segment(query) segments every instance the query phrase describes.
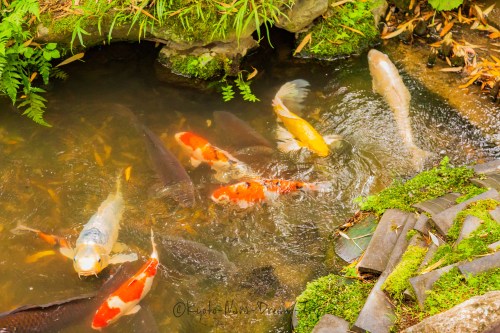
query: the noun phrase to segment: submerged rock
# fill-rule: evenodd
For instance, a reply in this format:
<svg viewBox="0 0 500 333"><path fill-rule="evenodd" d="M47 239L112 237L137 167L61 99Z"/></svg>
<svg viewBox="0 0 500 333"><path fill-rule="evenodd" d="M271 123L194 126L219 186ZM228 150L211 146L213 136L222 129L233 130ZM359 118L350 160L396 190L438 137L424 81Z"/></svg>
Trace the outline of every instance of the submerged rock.
<svg viewBox="0 0 500 333"><path fill-rule="evenodd" d="M498 329L498 324L500 321L500 291L492 291L483 295L474 297L446 311L425 319L419 323L402 331L402 333L440 333L444 332L465 333L475 333L484 332L488 330L493 330L490 332L496 332L495 325Z"/></svg>
<svg viewBox="0 0 500 333"><path fill-rule="evenodd" d="M342 237L337 238L335 242L335 253L345 261L350 263L360 257L362 253L366 250L373 236L373 232L376 230L377 224L376 217L372 214L366 217L352 227L348 229L345 233L350 239Z"/></svg>

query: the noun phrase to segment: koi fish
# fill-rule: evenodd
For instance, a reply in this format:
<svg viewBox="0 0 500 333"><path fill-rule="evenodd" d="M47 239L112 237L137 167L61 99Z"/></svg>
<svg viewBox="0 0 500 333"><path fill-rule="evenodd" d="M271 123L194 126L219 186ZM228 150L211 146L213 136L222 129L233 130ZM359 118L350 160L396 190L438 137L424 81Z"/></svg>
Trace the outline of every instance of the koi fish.
<svg viewBox="0 0 500 333"><path fill-rule="evenodd" d="M337 135L321 136L314 128L314 127L305 120L289 110L285 103L289 105L293 110L300 111L303 107L302 103L309 91L308 87L309 83L303 79L299 79L285 83L278 91L272 103L274 111L278 117L278 121L283 123L284 127L278 126L277 134L278 144L278 149L285 152L296 150L304 147L314 152L318 155L322 157L328 156L329 152L328 145L342 138Z"/></svg>
<svg viewBox="0 0 500 333"><path fill-rule="evenodd" d="M70 246L66 239L62 238L62 237L46 233L37 229L31 228L21 224L20 223L17 227L11 230L14 234L25 231L36 233L39 238L50 244L54 246L57 246L61 248L70 248Z"/></svg>
<svg viewBox="0 0 500 333"><path fill-rule="evenodd" d="M174 155L165 147L159 137L153 133L150 129L143 125L139 126L145 138L147 150L154 169L161 181L163 187L159 194L164 194L172 198L185 207L192 207L195 203L195 197L194 186L189 176L184 168Z"/></svg>
<svg viewBox="0 0 500 333"><path fill-rule="evenodd" d="M190 160L193 167L197 167L203 162L208 164L216 173L214 177L221 182L227 182L231 179L235 179L253 176L253 173L247 165L234 157L228 152L210 144L208 141L200 136L190 132L180 132L175 135L175 139L190 156Z"/></svg>
<svg viewBox="0 0 500 333"><path fill-rule="evenodd" d="M105 327L115 322L124 315L129 315L137 313L141 308L138 303L145 297L150 290L159 264L159 259L154 240L153 231L151 230L152 253L149 259L141 268L137 273L124 283L105 300L95 313L92 323L92 328L98 330Z"/></svg>
<svg viewBox="0 0 500 333"><path fill-rule="evenodd" d="M389 105L393 112L401 138L412 155L413 161L418 168L421 168L426 159L430 157L432 153L421 149L415 145L412 132L409 115L409 111L411 96L407 88L404 84L396 68L387 55L377 50L373 49L368 52L368 61L370 73L372 77L372 83L373 91L381 95Z"/></svg>
<svg viewBox="0 0 500 333"><path fill-rule="evenodd" d="M60 252L65 256L73 260L73 265L76 272L81 276L97 275L101 271L110 264L115 264L137 260L137 254L118 254L110 256L112 250L116 243L120 226L119 225L124 209L124 202L121 190L121 184L120 177L118 177L116 193L111 193L104 202L102 202L98 210L85 225L77 239L75 249L60 247Z"/></svg>
<svg viewBox="0 0 500 333"><path fill-rule="evenodd" d="M167 149L159 137L139 120L137 116L128 108L123 106L115 107L116 113L129 119L132 124L144 139L146 148L153 168L161 182L161 187L155 189L155 195L159 197L167 196L175 200L183 207L192 207L195 203L195 193L194 186L189 176L184 168L174 155Z"/></svg>
<svg viewBox="0 0 500 333"><path fill-rule="evenodd" d="M213 192L211 198L215 202L221 204L231 203L236 204L241 208L246 208L252 206L256 203L275 200L281 195L301 191L311 192L309 191L328 192L333 191L331 184L326 182L312 183L279 179L255 179L221 187Z"/></svg>
<svg viewBox="0 0 500 333"><path fill-rule="evenodd" d="M125 269L123 265L101 286L98 292L41 305L26 305L0 314L0 332L4 333L25 332L23 333L36 332L56 332L80 321L88 319L87 316L92 315L100 304L109 293L131 276L129 265Z"/></svg>
<svg viewBox="0 0 500 333"><path fill-rule="evenodd" d="M243 149L247 149L251 147L258 147L267 148L272 153L273 146L271 142L260 134L247 123L230 112L222 111L214 111L213 115L216 126L220 133L227 139L227 143L236 150Z"/></svg>

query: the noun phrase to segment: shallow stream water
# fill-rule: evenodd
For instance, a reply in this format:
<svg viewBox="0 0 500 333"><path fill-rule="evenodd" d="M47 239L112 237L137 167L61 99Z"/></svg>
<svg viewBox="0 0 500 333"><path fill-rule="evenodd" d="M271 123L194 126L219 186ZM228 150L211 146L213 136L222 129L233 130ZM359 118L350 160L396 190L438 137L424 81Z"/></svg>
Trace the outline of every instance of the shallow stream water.
<svg viewBox="0 0 500 333"><path fill-rule="evenodd" d="M154 72L155 46L144 43L139 45L119 44L87 51L84 62L65 66L70 78L54 82L46 96L49 101L46 117L52 128L39 126L13 112L5 100L0 115L0 266L0 312L27 304L41 304L76 296L96 290L102 282L101 278L78 278L70 261L56 254L43 257L35 262L26 262L30 255L53 248L32 234L13 234L9 230L21 224L66 237L74 244L81 229L108 194L114 191L117 171L132 166L131 179L122 186L126 206L119 238L144 260L150 254L149 229L153 227L159 243L161 268L150 293L141 303L143 309L137 315L124 317L107 332L290 332L291 304L311 279L339 270L343 263L332 254L332 233L358 209L353 198L382 190L395 177L410 177L416 173L402 145L389 107L381 97L372 92L366 56L323 64L288 59L290 49L286 46L265 49L249 57L251 64L260 71L251 87L261 102L244 102L237 96L234 101L224 104L219 93L191 88L182 81L166 83L158 81ZM271 105L272 98L282 83L299 78L309 80L311 89L303 115L321 134L341 134L345 139L326 159L304 152L289 154L275 153L271 156L249 155L242 158L266 177L332 182L334 192L285 196L275 203L255 207L244 211L216 205L209 198L211 191L219 186L206 165L193 169L173 138L177 131L194 131L222 148L231 149L226 134L218 132L213 121L213 110L231 111L273 142L276 124ZM417 145L436 154L426 165L431 166L446 155L457 165L500 157L499 149L487 141L442 100L402 73L404 81L412 95L411 118ZM180 208L174 200L151 198L152 188L157 181L141 137L120 111L124 108L132 110L184 164L196 187L197 202L194 208ZM86 322L68 328L63 332L91 332Z"/></svg>

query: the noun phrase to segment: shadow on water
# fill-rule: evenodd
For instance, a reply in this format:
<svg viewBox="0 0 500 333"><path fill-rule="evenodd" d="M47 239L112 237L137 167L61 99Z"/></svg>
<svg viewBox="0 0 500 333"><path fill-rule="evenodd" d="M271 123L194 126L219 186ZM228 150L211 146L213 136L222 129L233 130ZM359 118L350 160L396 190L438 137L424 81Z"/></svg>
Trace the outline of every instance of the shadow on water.
<svg viewBox="0 0 500 333"><path fill-rule="evenodd" d="M142 303L148 310L121 319L109 332L145 332L145 327L162 332L289 332L290 305L309 280L338 269L343 263L328 256L331 233L357 209L352 201L355 197L379 191L396 176L409 177L415 173L400 142L390 110L381 97L373 93L365 55L327 64L290 60L291 41L249 55L249 62L260 71L251 87L262 102L251 104L238 98L226 104L215 91L186 86L184 82L159 82L154 73L154 57L158 51L152 44L117 44L87 51L84 64L76 63L66 66L70 78L65 82L54 82L47 95L49 101L46 118L53 128L42 128L11 112L1 112L0 141L2 152L0 180L0 240L5 250L0 252L0 262L4 268L0 281L0 312L25 304L42 304L95 291L100 282L97 278L79 280L70 262L53 253L32 263L26 262L26 257L51 248L32 234L14 235L7 231L20 223L52 233L66 236L74 243L81 228L113 189L117 170L132 166L132 177L123 187L126 208L119 239L145 258L150 253L149 230L152 226L161 245L160 260L163 264L150 293ZM254 207L246 211L217 206L208 198L217 185L210 168L203 166L193 169L172 136L178 131L193 131L218 143L221 137L206 120L213 120L213 111L228 110L247 122L268 140L274 142L275 119L270 102L278 88L287 81L303 77L312 84L303 115L322 134L337 134L345 137L327 158L318 158L304 151L288 155L276 152L266 158L247 156L246 161L266 177L332 182L334 191L330 193L300 194L280 198L276 203ZM419 146L435 153L431 165L447 154L457 165L499 156L499 149L484 139L446 104L409 77L402 76L412 95L411 112L413 131ZM180 208L173 199L153 199L147 195L157 181L141 137L127 119L119 115L119 108L131 109L186 167L196 189L196 205L192 208ZM66 332L89 332L88 324L79 324Z"/></svg>

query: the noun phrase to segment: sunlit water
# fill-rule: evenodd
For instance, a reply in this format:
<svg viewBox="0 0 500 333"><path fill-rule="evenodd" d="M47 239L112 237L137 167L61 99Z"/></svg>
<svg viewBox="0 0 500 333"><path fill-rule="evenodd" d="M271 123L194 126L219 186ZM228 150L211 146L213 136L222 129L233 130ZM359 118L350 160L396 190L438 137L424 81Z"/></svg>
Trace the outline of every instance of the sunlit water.
<svg viewBox="0 0 500 333"><path fill-rule="evenodd" d="M8 231L20 223L66 237L74 243L80 230L115 186L116 173L128 166L132 167L131 179L122 186L126 207L119 238L145 259L151 251L148 229L153 228L161 244L161 237L173 236L202 244L197 249L202 252L205 246L219 252L195 261L190 246L160 246L162 266L149 295L142 301L143 309L138 314L122 318L109 332L166 332L290 332L291 305L308 281L330 272L337 272L343 263L332 255L332 234L357 208L353 198L379 191L395 177L411 177L415 172L400 141L390 110L382 98L372 92L366 56L327 64L291 62L283 58L288 49L265 50L249 57L260 73L251 87L261 101L253 104L236 99L224 104L219 94L209 90L200 91L179 84L158 82L153 71L154 46L142 44L139 48L121 45L87 52L86 62L65 67L70 76L66 82L55 82L46 97L49 101L46 119L53 127L41 127L14 113L5 102L1 112L0 141L0 245L0 312L27 304L41 304L72 297L96 290L103 281L98 278L78 278L70 261L56 254L44 257L33 263L26 263L27 256L52 248L32 234L15 235ZM208 197L218 185L208 167L192 168L172 137L176 132L190 130L206 137L226 149L225 133L217 133L212 120L212 111L227 110L245 120L264 136L273 141L276 124L270 102L281 84L297 78L309 80L312 89L303 115L323 134L340 134L346 139L327 158L320 158L306 152L286 155L276 152L272 157L246 156L245 160L266 177L332 182L334 192L283 197L275 203L256 207L244 211L217 206ZM428 167L447 154L456 165L499 157L499 149L486 141L448 106L409 77L402 75L412 95L411 112L413 130L418 146L435 153ZM154 199L150 194L156 180L141 136L120 112L124 107L134 111L146 125L157 134L186 167L196 187L197 201L195 208L182 209L172 199ZM66 332L91 332L87 320ZM218 264L222 271L210 270Z"/></svg>

